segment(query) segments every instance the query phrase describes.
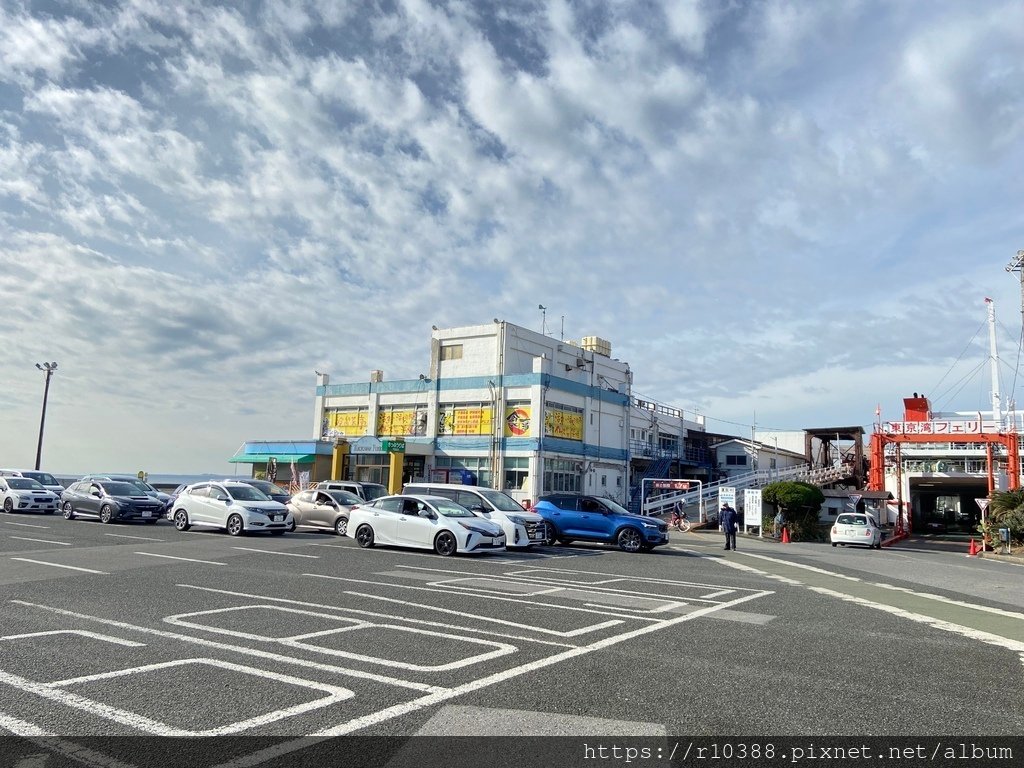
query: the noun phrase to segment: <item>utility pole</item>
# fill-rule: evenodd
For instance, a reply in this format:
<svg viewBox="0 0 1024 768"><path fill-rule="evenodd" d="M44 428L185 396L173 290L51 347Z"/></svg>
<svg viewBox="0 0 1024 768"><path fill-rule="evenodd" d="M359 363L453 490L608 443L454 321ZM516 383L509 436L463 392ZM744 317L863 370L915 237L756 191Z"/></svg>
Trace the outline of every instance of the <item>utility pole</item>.
<svg viewBox="0 0 1024 768"><path fill-rule="evenodd" d="M41 463L41 453L49 387L51 377L53 373L57 368L57 362L45 362L41 364L36 364L37 369L45 372L44 396L42 403L42 410L39 431L35 464L35 469L39 471Z"/></svg>
<svg viewBox="0 0 1024 768"><path fill-rule="evenodd" d="M1022 325L1021 338L1024 341L1024 250L1018 250L1014 258L1008 264L1005 269L1008 273L1017 272L1020 280ZM1013 414L1012 418L1015 426L1017 421L1016 406L1014 392L1010 392L1011 404L1010 408Z"/></svg>
<svg viewBox="0 0 1024 768"><path fill-rule="evenodd" d="M986 296L985 301L987 306L990 352L990 360L992 383L991 396L992 400L993 418L996 423L1002 427L1001 400L999 389L999 362L996 342L994 302Z"/></svg>

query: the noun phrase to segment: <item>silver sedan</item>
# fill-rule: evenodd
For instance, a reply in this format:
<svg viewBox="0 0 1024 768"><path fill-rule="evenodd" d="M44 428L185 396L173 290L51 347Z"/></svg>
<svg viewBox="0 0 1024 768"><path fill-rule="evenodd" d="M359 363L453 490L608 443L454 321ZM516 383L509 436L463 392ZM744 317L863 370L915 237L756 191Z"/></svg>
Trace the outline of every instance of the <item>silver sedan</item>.
<svg viewBox="0 0 1024 768"><path fill-rule="evenodd" d="M364 502L358 496L344 490L329 490L309 489L295 494L286 504L294 517L295 527L322 530L332 530L340 536L346 536L350 510L355 506Z"/></svg>

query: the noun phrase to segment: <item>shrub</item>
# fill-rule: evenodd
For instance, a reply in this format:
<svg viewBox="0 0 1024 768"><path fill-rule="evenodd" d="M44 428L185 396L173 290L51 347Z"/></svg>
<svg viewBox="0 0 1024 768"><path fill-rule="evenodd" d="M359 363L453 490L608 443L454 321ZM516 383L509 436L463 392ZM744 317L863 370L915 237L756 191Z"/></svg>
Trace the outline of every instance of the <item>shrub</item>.
<svg viewBox="0 0 1024 768"><path fill-rule="evenodd" d="M774 510L782 509L791 538L797 540L820 540L823 535L819 522L820 508L825 496L817 485L800 481L781 481L766 485L762 490L762 498L773 506Z"/></svg>

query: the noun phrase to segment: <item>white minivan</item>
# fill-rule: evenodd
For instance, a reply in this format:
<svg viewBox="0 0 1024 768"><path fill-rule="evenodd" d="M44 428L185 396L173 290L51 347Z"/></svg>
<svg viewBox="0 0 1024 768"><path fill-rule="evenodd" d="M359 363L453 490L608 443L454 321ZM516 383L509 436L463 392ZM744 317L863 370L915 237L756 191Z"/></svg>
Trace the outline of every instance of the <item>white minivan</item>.
<svg viewBox="0 0 1024 768"><path fill-rule="evenodd" d="M455 484L419 482L405 485L402 495L439 496L451 499L482 517L500 525L506 535L506 547L527 547L535 543L543 543L546 539L546 524L541 516L526 510L510 496L500 491L484 487Z"/></svg>

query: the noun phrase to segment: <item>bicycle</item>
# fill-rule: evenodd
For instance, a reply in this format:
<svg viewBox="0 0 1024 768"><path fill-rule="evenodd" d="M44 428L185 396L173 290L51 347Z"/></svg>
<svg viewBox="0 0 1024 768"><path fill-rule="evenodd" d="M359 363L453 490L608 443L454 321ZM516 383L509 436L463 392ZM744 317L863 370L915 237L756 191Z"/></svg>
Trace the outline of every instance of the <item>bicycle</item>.
<svg viewBox="0 0 1024 768"><path fill-rule="evenodd" d="M689 532L691 528L691 524L685 512L678 509L673 509L669 523L669 528L682 532Z"/></svg>

